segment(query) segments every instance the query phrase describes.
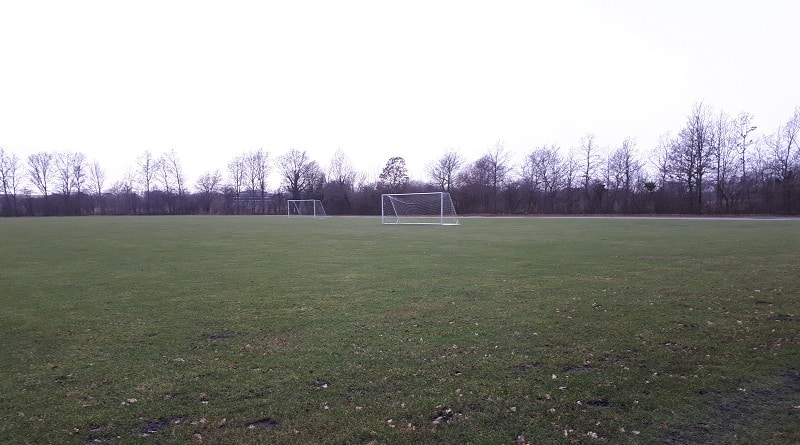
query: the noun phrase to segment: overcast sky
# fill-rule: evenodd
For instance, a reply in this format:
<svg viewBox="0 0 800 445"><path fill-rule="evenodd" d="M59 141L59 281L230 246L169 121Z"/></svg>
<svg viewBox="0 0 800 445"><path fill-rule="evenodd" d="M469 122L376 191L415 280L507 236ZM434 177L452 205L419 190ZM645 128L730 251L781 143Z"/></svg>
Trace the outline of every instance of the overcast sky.
<svg viewBox="0 0 800 445"><path fill-rule="evenodd" d="M224 172L232 156L261 147L275 157L292 148L306 151L325 168L338 147L344 150L356 167L376 177L390 156L403 156L416 177L447 149L457 149L472 162L500 139L517 160L534 147L554 143L567 149L591 132L602 147L635 136L640 150L648 151L666 131L677 132L695 103L700 101L735 115L744 110L754 115L759 132L771 132L800 105L800 1L576 1L242 1L68 1L0 0L0 146L24 159L32 152L80 151L101 163L114 181L134 167L136 158L148 149L156 155L176 149L191 184L203 172L218 168Z"/></svg>

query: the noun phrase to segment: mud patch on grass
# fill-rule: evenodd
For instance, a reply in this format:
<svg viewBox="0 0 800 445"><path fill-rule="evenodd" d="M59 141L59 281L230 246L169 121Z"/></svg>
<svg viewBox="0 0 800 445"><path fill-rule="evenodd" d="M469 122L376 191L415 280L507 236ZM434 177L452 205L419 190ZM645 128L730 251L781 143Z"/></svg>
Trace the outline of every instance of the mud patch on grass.
<svg viewBox="0 0 800 445"><path fill-rule="evenodd" d="M484 407L480 405L472 404L466 406L468 412L473 413L480 413L484 412Z"/></svg>
<svg viewBox="0 0 800 445"><path fill-rule="evenodd" d="M325 389L329 388L332 384L330 381L322 379L317 379L312 382L311 386L317 389Z"/></svg>
<svg viewBox="0 0 800 445"><path fill-rule="evenodd" d="M509 367L509 370L517 372L527 372L541 367L541 362L533 362L531 363L523 363Z"/></svg>
<svg viewBox="0 0 800 445"><path fill-rule="evenodd" d="M279 422L271 418L265 418L247 424L247 428L251 430L273 430L279 427Z"/></svg>
<svg viewBox="0 0 800 445"><path fill-rule="evenodd" d="M800 423L800 374L799 370L788 370L767 381L755 381L736 389L724 392L712 391L698 393L699 397L710 402L710 409L705 413L698 413L698 419L690 423L669 425L664 434L663 443L672 444L718 444L741 443L774 443L779 436L785 443L790 443L787 439L800 438L800 432L797 427Z"/></svg>
<svg viewBox="0 0 800 445"><path fill-rule="evenodd" d="M345 391L343 396L344 400L352 402L359 398L367 396L370 392L365 388L357 388L353 387L355 388L350 388L346 391Z"/></svg>
<svg viewBox="0 0 800 445"><path fill-rule="evenodd" d="M171 418L167 419L150 420L146 422L145 427L141 431L139 435L141 437L149 437L158 433L168 428L173 425L179 425L183 422L183 418Z"/></svg>
<svg viewBox="0 0 800 445"><path fill-rule="evenodd" d="M234 336L236 334L232 331L227 330L219 332L210 334L206 336L206 340L214 342L217 341L223 341L228 339Z"/></svg>
<svg viewBox="0 0 800 445"><path fill-rule="evenodd" d="M463 414L455 411L449 408L443 408L442 410L438 411L434 418L431 421L433 425L437 425L448 424L453 423L457 418L462 416Z"/></svg>
<svg viewBox="0 0 800 445"><path fill-rule="evenodd" d="M588 373L594 371L594 370L595 369L590 366L586 365L581 365L583 366L579 366L569 367L563 370L567 374L581 374Z"/></svg>
<svg viewBox="0 0 800 445"><path fill-rule="evenodd" d="M158 420L156 421L152 421L148 422L143 430L140 435L142 437L147 437L157 433L162 430L170 426L170 421L166 420Z"/></svg>
<svg viewBox="0 0 800 445"><path fill-rule="evenodd" d="M583 404L590 409L598 409L609 408L614 405L609 401L608 397L604 397L602 398L588 401Z"/></svg>

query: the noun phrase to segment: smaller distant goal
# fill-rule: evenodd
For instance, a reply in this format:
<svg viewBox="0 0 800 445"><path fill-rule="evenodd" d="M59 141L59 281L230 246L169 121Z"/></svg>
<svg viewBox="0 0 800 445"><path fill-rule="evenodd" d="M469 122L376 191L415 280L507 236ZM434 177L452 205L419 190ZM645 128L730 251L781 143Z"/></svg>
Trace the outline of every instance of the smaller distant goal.
<svg viewBox="0 0 800 445"><path fill-rule="evenodd" d="M427 193L385 194L381 195L381 224L420 224L443 225L459 225L458 217L450 194L446 192L433 192Z"/></svg>
<svg viewBox="0 0 800 445"><path fill-rule="evenodd" d="M287 200L287 213L288 217L302 217L323 218L327 216L321 201L316 199L304 199L300 200Z"/></svg>

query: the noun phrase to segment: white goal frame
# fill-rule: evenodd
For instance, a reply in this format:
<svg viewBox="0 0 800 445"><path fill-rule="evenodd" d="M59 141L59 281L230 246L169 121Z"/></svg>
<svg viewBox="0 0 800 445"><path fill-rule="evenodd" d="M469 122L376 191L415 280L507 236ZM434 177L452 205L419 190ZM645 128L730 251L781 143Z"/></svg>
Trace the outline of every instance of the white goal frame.
<svg viewBox="0 0 800 445"><path fill-rule="evenodd" d="M287 215L289 218L298 217L325 218L327 215L321 201L317 199L292 199L287 201Z"/></svg>
<svg viewBox="0 0 800 445"><path fill-rule="evenodd" d="M430 192L426 193L381 194L381 224L445 225L460 225L459 220L451 197L448 192Z"/></svg>

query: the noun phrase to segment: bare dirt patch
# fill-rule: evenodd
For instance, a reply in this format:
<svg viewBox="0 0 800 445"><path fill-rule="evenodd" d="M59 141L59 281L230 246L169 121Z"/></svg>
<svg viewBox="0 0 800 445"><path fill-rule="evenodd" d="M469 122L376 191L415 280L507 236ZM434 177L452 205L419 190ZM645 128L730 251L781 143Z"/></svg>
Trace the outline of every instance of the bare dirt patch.
<svg viewBox="0 0 800 445"><path fill-rule="evenodd" d="M800 438L800 379L800 370L788 370L778 374L776 379L770 379L768 383L757 382L726 392L705 392L698 395L710 401L710 408L704 416L692 422L668 427L663 438L663 443L688 445L693 444L767 443L790 443L794 440ZM762 431L762 425L775 425L773 437L754 436L752 431Z"/></svg>
<svg viewBox="0 0 800 445"><path fill-rule="evenodd" d="M265 418L249 423L247 426L248 429L255 430L273 430L279 427L279 421L269 418Z"/></svg>
<svg viewBox="0 0 800 445"><path fill-rule="evenodd" d="M235 335L235 333L231 331L223 331L215 333L210 334L205 337L207 341L222 341L227 340Z"/></svg>

